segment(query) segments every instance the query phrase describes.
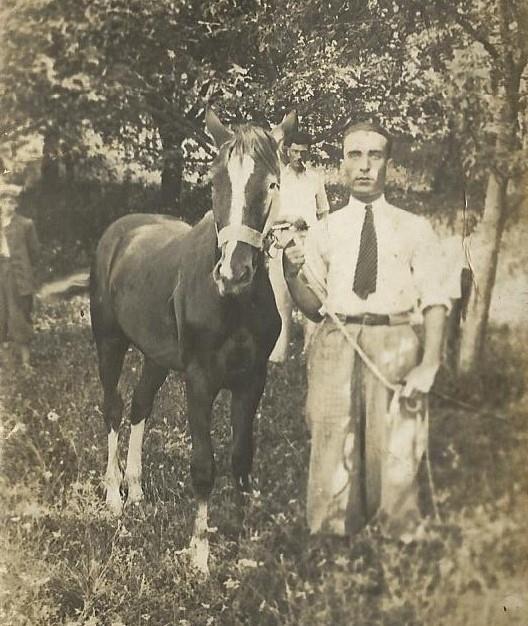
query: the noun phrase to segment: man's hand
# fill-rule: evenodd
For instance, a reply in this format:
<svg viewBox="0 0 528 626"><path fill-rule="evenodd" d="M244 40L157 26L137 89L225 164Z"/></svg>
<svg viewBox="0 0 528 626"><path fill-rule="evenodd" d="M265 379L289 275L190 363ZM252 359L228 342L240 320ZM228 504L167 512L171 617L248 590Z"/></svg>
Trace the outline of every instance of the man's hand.
<svg viewBox="0 0 528 626"><path fill-rule="evenodd" d="M414 393L418 392L426 394L429 392L432 386L437 372L439 368L439 363L431 364L422 362L408 373L404 382L404 388L402 392L402 397L411 397Z"/></svg>
<svg viewBox="0 0 528 626"><path fill-rule="evenodd" d="M297 234L294 237L284 250L284 256L283 260L284 272L286 278L293 278L298 275L298 274L305 262L304 247L304 237Z"/></svg>

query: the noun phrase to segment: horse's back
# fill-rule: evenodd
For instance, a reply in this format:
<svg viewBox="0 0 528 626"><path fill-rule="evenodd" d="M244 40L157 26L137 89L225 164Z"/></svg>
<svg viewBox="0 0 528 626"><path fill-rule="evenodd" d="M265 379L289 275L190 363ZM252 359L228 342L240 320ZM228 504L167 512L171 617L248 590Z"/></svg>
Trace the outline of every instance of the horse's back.
<svg viewBox="0 0 528 626"><path fill-rule="evenodd" d="M137 213L133 213L121 217L111 224L106 230L102 238L124 234L132 229L154 226L162 226L170 232L176 235L189 231L191 228L187 223L177 218L167 215L159 214Z"/></svg>
<svg viewBox="0 0 528 626"><path fill-rule="evenodd" d="M138 263L142 263L155 251L165 246L170 242L178 242L192 229L189 225L182 221L169 216L152 214L131 214L120 218L111 224L103 234L97 247L94 266L92 268L92 279L97 281L99 288L104 288L106 282L110 281L119 266L128 265L132 266Z"/></svg>
<svg viewBox="0 0 528 626"><path fill-rule="evenodd" d="M162 244L165 239L180 239L192 229L188 224L176 218L165 215L136 213L123 216L111 224L103 234L98 245L97 255L105 254L103 250L128 243L134 238L139 237L148 240L150 244L156 246Z"/></svg>

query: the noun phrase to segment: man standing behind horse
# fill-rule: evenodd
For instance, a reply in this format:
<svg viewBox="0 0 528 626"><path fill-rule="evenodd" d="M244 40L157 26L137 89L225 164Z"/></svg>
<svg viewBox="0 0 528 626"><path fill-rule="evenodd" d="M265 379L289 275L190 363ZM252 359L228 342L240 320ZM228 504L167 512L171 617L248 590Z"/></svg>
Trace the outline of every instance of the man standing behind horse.
<svg viewBox="0 0 528 626"><path fill-rule="evenodd" d="M443 331L449 300L442 285L442 256L439 243L428 221L388 203L384 195L387 166L390 156L392 139L384 128L369 121L350 125L344 131L342 169L350 194L349 203L312 228L304 241L296 240L284 252L284 271L293 299L305 314L315 321L325 319L314 335L308 363L307 420L312 435L307 502L308 523L311 531L343 535L354 534L376 516L389 534L401 537L413 529L420 516L418 501L418 469L422 460L427 436L425 412L418 414L412 410L431 388L441 360ZM423 349L411 326L411 312L417 307L423 312L425 337ZM370 367L355 349L354 341L373 363ZM394 395L395 384L402 382L401 394Z"/></svg>
<svg viewBox="0 0 528 626"><path fill-rule="evenodd" d="M329 206L322 176L313 168L308 165L312 140L308 133L298 131L290 137L285 146L285 151L288 163L281 171L280 208L276 221L294 223L298 220L303 220L309 228L329 213ZM284 362L287 357L291 333L293 304L282 271L282 254L280 253L269 262L269 274L282 324L281 334L270 357L271 361L279 363ZM306 319L305 326L305 350L308 345L315 324Z"/></svg>

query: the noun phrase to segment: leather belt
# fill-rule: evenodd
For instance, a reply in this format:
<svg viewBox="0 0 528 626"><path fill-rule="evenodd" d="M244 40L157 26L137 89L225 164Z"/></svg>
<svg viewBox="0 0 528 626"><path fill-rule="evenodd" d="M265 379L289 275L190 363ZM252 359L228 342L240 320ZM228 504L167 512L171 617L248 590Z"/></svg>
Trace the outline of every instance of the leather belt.
<svg viewBox="0 0 528 626"><path fill-rule="evenodd" d="M377 326L386 325L388 326L406 324L410 323L411 319L411 312L409 311L393 314L384 314L366 313L358 315L346 315L338 314L337 317L341 322L355 324L371 326Z"/></svg>

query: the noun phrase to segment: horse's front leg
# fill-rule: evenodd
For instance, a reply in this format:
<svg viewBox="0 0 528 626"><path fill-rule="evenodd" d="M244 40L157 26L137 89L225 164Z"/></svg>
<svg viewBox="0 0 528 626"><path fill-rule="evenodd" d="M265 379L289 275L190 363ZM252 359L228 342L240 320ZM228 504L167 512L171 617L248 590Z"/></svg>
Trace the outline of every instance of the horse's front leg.
<svg viewBox="0 0 528 626"><path fill-rule="evenodd" d="M191 561L192 565L205 575L209 574L208 565L209 550L208 533L208 499L213 487L215 475L215 464L210 431L212 406L219 389L212 382L206 370L195 365L187 370L186 382L188 417L192 443L191 464L191 477L194 491L198 501L198 505L193 534L190 545Z"/></svg>
<svg viewBox="0 0 528 626"><path fill-rule="evenodd" d="M266 365L262 363L250 377L242 381L232 389L231 416L233 438L231 459L233 476L237 487L243 494L251 490L250 476L252 468L254 450L253 431L253 424L256 411L263 392L266 379Z"/></svg>

